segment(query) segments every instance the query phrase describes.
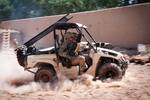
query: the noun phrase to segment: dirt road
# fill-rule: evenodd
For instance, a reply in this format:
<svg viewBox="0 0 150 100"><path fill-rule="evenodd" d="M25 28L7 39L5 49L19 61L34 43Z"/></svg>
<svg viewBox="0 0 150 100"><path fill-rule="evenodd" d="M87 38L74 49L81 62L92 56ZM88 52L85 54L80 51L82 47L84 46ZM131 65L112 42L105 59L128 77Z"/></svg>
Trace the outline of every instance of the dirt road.
<svg viewBox="0 0 150 100"><path fill-rule="evenodd" d="M1 90L0 93L0 99L3 100L150 100L150 66L142 65L144 66L138 65L130 64L126 74L124 78L120 81L114 82L103 83L100 81L95 81L97 82L92 81L92 77L88 75L84 75L78 79L73 82L69 80L65 79L59 83L57 85L55 88L50 87L49 84L40 84L32 82L26 85L25 85L18 87L8 87L11 88L6 91Z"/></svg>

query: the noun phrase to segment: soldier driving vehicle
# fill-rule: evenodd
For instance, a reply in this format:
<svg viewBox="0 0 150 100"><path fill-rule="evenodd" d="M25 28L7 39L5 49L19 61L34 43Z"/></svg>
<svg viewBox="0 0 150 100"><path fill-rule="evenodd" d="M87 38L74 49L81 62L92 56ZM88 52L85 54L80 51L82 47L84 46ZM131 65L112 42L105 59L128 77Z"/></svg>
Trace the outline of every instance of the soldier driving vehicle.
<svg viewBox="0 0 150 100"><path fill-rule="evenodd" d="M97 79L104 80L109 78L112 79L121 79L125 74L126 70L128 66L128 61L124 56L124 55L118 52L108 49L101 47L101 43L95 41L94 39L88 31L86 26L78 23L73 23L67 22L70 18L69 19L67 15L55 23L25 43L22 47L18 47L16 50L17 54L17 58L20 65L24 67L25 69L26 70L35 74L35 78L34 76L35 81L50 82L54 82L55 80L59 80L60 75L64 75L69 78L73 79L77 77L79 75L84 73L89 74L93 76L93 79ZM36 47L32 46L34 43L42 38L48 34L51 34L54 38L54 46L48 48L42 49L37 49ZM31 69L35 69L34 71ZM104 47L104 42L103 45Z"/></svg>
<svg viewBox="0 0 150 100"><path fill-rule="evenodd" d="M85 61L85 57L81 55L79 55L80 43L80 38L77 33L73 32L68 32L64 34L64 40L62 44L59 49L59 54L58 52L59 56L60 56L65 58L69 60L67 61L71 63L70 64L75 65L79 65L80 67L79 74L82 74L84 71L85 70L88 68ZM69 64L67 65L71 66Z"/></svg>

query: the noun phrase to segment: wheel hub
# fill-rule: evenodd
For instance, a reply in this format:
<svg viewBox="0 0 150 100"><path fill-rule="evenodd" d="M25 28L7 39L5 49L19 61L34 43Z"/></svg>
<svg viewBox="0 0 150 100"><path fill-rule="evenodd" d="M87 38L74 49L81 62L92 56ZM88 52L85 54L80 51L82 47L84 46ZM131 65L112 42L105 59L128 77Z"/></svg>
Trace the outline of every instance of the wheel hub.
<svg viewBox="0 0 150 100"><path fill-rule="evenodd" d="M40 80L44 82L49 82L50 81L50 77L46 74L42 74L44 75L41 75Z"/></svg>

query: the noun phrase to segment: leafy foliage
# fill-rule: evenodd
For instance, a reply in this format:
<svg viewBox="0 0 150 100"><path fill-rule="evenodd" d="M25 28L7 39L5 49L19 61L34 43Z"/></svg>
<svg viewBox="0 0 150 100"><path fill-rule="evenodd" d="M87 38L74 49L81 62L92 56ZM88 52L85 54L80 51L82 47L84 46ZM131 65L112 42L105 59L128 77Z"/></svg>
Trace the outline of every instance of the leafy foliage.
<svg viewBox="0 0 150 100"><path fill-rule="evenodd" d="M40 12L40 8L37 6L36 1L37 0L10 0L12 5L13 5L14 9L11 14L12 16L10 17L14 19L17 18L24 18L37 16L41 15L39 14Z"/></svg>
<svg viewBox="0 0 150 100"><path fill-rule="evenodd" d="M61 14L70 13L85 11L95 10L105 8L115 7L120 6L124 6L132 4L140 3L149 2L150 0L0 0L0 19L3 20L12 19L16 19L32 17L40 16L51 15Z"/></svg>
<svg viewBox="0 0 150 100"><path fill-rule="evenodd" d="M13 8L13 6L11 5L9 0L0 0L0 19L5 19L6 17L11 15L11 12Z"/></svg>
<svg viewBox="0 0 150 100"><path fill-rule="evenodd" d="M88 0L86 3L86 0L38 0L38 2L37 2L44 11L45 16L46 15L61 14L59 13L64 14L62 13L76 12L88 10L95 9L95 5L93 2L90 2L95 0ZM94 5L91 6L91 4L94 4Z"/></svg>

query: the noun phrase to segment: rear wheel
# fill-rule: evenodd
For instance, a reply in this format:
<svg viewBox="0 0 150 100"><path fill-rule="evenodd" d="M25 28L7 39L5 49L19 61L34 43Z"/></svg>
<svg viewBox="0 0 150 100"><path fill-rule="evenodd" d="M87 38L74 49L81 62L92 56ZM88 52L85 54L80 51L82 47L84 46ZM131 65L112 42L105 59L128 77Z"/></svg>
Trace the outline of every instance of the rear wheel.
<svg viewBox="0 0 150 100"><path fill-rule="evenodd" d="M100 80L112 79L115 80L123 78L122 77L122 72L121 68L114 63L106 63L108 64L104 64L101 68L99 68L98 72L98 76Z"/></svg>
<svg viewBox="0 0 150 100"><path fill-rule="evenodd" d="M40 68L39 68L35 75L34 80L37 82L42 82L46 83L49 82L53 83L53 82L57 81L56 71L55 73L54 69L47 67L42 67Z"/></svg>

